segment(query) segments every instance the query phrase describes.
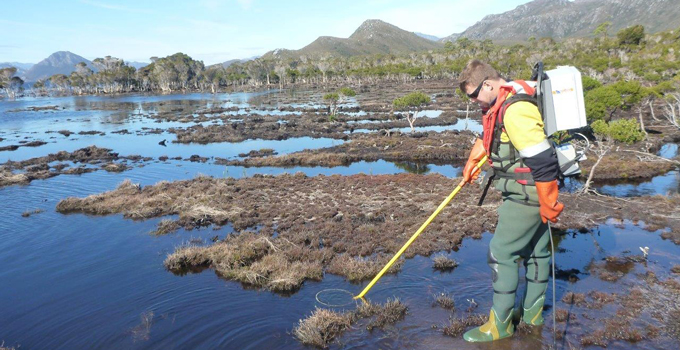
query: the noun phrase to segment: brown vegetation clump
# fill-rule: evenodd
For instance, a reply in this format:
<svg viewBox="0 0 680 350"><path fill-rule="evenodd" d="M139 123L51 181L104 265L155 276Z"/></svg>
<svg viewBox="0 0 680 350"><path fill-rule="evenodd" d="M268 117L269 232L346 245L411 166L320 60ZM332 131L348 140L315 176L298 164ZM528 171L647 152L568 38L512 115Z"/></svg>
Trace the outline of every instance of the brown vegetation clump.
<svg viewBox="0 0 680 350"><path fill-rule="evenodd" d="M261 148L263 149L256 150L252 150L247 153L240 153L238 156L243 158L248 157L259 157L272 156L277 154L277 152L272 149L268 148Z"/></svg>
<svg viewBox="0 0 680 350"><path fill-rule="evenodd" d="M401 320L405 317L408 308L397 298L389 299L383 304L374 304L366 301L358 307L354 314L356 319L375 317L368 323L366 327L369 331L378 328L383 329L385 326L393 324Z"/></svg>
<svg viewBox="0 0 680 350"><path fill-rule="evenodd" d="M567 310L563 309L556 309L555 312L555 318L556 322L566 322L567 320L571 322L571 321L575 321L577 318L575 314L571 313Z"/></svg>
<svg viewBox="0 0 680 350"><path fill-rule="evenodd" d="M633 327L629 320L624 319L618 318L606 319L604 321L604 329L598 329L588 335L581 337L581 345L585 346L592 345L606 347L610 341L621 340L635 343L646 339L646 337L641 330Z"/></svg>
<svg viewBox="0 0 680 350"><path fill-rule="evenodd" d="M315 346L321 348L326 348L330 343L334 339L351 326L352 322L352 315L348 313L342 313L324 309L317 308L309 317L300 320L298 324L293 331L294 336L304 344Z"/></svg>
<svg viewBox="0 0 680 350"><path fill-rule="evenodd" d="M407 312L407 308L398 298L393 299L388 299L383 305L375 304L365 301L354 311L340 312L317 308L309 317L300 320L298 324L293 331L293 335L304 344L315 346L321 348L325 348L338 336L348 329L355 323L364 318L372 318L366 326L368 330L379 328L383 328L388 325L393 324L403 319Z"/></svg>
<svg viewBox="0 0 680 350"><path fill-rule="evenodd" d="M298 247L280 239L269 239L253 232L246 232L236 235L230 235L224 240L207 247L189 246L181 247L167 257L164 263L169 270L180 274L212 266L220 276L252 286L282 293L295 291L302 285L305 280L321 280L323 273L323 267L322 263L328 259L327 252L323 250L312 251L307 248Z"/></svg>
<svg viewBox="0 0 680 350"><path fill-rule="evenodd" d="M89 146L72 152L62 151L42 157L38 157L16 162L9 161L0 165L0 187L19 184L26 184L36 179L45 179L64 174L71 175L76 175L96 171L96 168L86 167L88 165L103 164L102 168L108 171L120 172L129 169L127 165L120 163L113 163L113 161L122 160L139 162L137 161L148 160L137 156L121 157L110 149ZM64 163L53 164L57 162L72 162L74 166ZM18 170L22 173L13 173Z"/></svg>
<svg viewBox="0 0 680 350"><path fill-rule="evenodd" d="M588 266L588 270L592 273L598 276L599 279L609 282L616 282L634 269L636 263L643 262L647 260L642 256L632 255L634 256L626 256L622 257L612 256L606 257L603 262L597 263L592 263Z"/></svg>
<svg viewBox="0 0 680 350"><path fill-rule="evenodd" d="M455 309L455 305L454 301L452 297L445 293L439 293L434 296L436 305L438 305L443 308L449 310L453 310Z"/></svg>
<svg viewBox="0 0 680 350"><path fill-rule="evenodd" d="M106 171L111 172L122 172L128 170L130 167L125 164L119 163L110 163L103 165L101 168Z"/></svg>
<svg viewBox="0 0 680 350"><path fill-rule="evenodd" d="M163 235L176 231L179 227L176 221L168 219L163 219L165 220L160 221L157 226L157 229L151 232L151 234L156 235Z"/></svg>
<svg viewBox="0 0 680 350"><path fill-rule="evenodd" d="M584 306L588 303L586 303L585 294L581 293L578 293L568 292L563 296L562 301L563 302L567 304L580 306Z"/></svg>
<svg viewBox="0 0 680 350"><path fill-rule="evenodd" d="M4 168L0 168L0 187L15 185L22 185L30 183L31 179L24 174L14 174L9 170Z"/></svg>
<svg viewBox="0 0 680 350"><path fill-rule="evenodd" d="M479 314L472 314L474 315L469 315L463 318L455 319L450 319L448 324L443 330L444 335L455 337L459 337L468 329L472 327L477 327L482 325L488 321L488 316L483 315Z"/></svg>
<svg viewBox="0 0 680 350"><path fill-rule="evenodd" d="M32 210L28 210L22 213L22 217L29 217L33 214L38 214L43 212L45 210L43 210L39 208L38 209Z"/></svg>
<svg viewBox="0 0 680 350"><path fill-rule="evenodd" d="M334 258L328 267L327 272L347 277L350 282L358 282L371 279L377 275L390 260L392 256L383 255L379 255L372 257L354 257L344 254ZM403 259L398 259L385 273L392 274L399 272L403 263Z"/></svg>
<svg viewBox="0 0 680 350"><path fill-rule="evenodd" d="M437 255L433 257L433 267L435 270L444 271L450 271L454 269L458 266L458 264L455 260L448 257L444 254L437 254Z"/></svg>
<svg viewBox="0 0 680 350"><path fill-rule="evenodd" d="M594 301L587 306L590 308L599 309L603 307L603 305L611 303L617 300L618 296L617 294L611 294L594 290L588 293L588 296Z"/></svg>
<svg viewBox="0 0 680 350"><path fill-rule="evenodd" d="M680 274L680 265L674 265L671 269L670 271L675 274Z"/></svg>

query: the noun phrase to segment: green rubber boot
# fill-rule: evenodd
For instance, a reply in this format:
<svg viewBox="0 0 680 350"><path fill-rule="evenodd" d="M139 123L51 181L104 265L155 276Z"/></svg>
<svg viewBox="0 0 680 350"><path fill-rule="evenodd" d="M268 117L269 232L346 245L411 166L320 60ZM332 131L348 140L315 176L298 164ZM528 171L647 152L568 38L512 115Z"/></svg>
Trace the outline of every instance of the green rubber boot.
<svg viewBox="0 0 680 350"><path fill-rule="evenodd" d="M544 306L545 296L541 296L529 309L522 307L523 312L522 319L526 324L537 326L544 324L544 319L542 315L543 308Z"/></svg>
<svg viewBox="0 0 680 350"><path fill-rule="evenodd" d="M489 342L509 337L513 335L514 331L514 326L512 322L512 312L509 313L505 320L500 320L497 315L493 307L490 312L489 321L484 324L465 333L463 337L467 342Z"/></svg>

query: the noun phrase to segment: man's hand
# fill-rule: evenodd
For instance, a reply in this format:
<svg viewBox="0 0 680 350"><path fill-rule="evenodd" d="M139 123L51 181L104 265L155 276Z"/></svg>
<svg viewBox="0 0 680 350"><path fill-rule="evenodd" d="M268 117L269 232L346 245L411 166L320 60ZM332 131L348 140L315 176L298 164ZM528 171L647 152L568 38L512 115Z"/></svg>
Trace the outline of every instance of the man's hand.
<svg viewBox="0 0 680 350"><path fill-rule="evenodd" d="M467 162L463 170L463 183L470 183L478 178L481 171L477 166L482 158L486 155L486 151L483 146L483 141L478 138L475 143L471 151Z"/></svg>
<svg viewBox="0 0 680 350"><path fill-rule="evenodd" d="M558 189L557 180L546 182L536 182L536 185L540 207L540 213L543 223L547 223L548 220L553 223L557 223L557 218L564 208L564 205L558 201Z"/></svg>

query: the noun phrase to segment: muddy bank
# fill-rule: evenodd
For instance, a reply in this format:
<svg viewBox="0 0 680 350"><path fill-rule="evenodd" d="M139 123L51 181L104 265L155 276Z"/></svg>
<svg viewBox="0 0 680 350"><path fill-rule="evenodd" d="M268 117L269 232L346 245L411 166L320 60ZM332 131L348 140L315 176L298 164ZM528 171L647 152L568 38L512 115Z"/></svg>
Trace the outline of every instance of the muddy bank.
<svg viewBox="0 0 680 350"><path fill-rule="evenodd" d="M251 157L240 160L229 160L217 158L215 163L225 165L234 165L250 167L275 166L281 167L300 166L324 166L328 167L348 165L355 162L383 160L390 161L403 161L444 164L461 163L467 159L469 150L475 137L471 132L446 131L439 133L433 132L411 133L404 133L396 132L388 134L379 134L375 133L354 135L350 141L337 146L302 151L280 156L256 157Z"/></svg>
<svg viewBox="0 0 680 350"><path fill-rule="evenodd" d="M64 174L70 175L87 173L102 169L111 172L123 172L131 167L126 163L136 163L150 160L150 158L143 158L139 156L120 156L110 149L91 146L70 152L63 151L45 156L33 158L17 162L9 161L0 165L0 187L14 185L27 184L36 179L45 179Z"/></svg>
<svg viewBox="0 0 680 350"><path fill-rule="evenodd" d="M357 120L366 120L359 118L346 118L342 116L330 120L327 115L279 116L245 116L241 119L236 120L232 119L225 120L223 125L196 125L186 128L172 128L167 131L176 134L176 143L199 143L203 144L215 142L238 142L250 139L281 140L297 137L324 137L338 139L348 139L350 134L358 129L373 130L386 130L409 127L409 123L403 115L396 114L392 116L386 116L378 122L359 124L349 122ZM416 120L415 126L419 127L428 126L444 126L457 124L458 119L453 113L444 113L436 118L423 117Z"/></svg>

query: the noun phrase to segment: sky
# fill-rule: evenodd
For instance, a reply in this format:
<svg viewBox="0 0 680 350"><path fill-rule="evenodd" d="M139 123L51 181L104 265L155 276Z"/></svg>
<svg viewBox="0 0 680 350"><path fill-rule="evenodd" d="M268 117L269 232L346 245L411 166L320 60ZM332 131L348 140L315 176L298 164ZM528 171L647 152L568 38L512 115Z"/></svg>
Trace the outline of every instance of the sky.
<svg viewBox="0 0 680 350"><path fill-rule="evenodd" d="M487 15L506 12L529 0L318 0L314 1L290 0L192 0L185 1L161 0L124 0L116 1L94 0L11 0L4 4L0 17L0 62L36 63L57 51L69 51L91 60L109 55L131 61L148 62L151 56L163 57L180 51L207 64L258 56L277 48L300 49L320 36L349 37L366 19L379 19L406 30L442 37L461 32Z"/></svg>

